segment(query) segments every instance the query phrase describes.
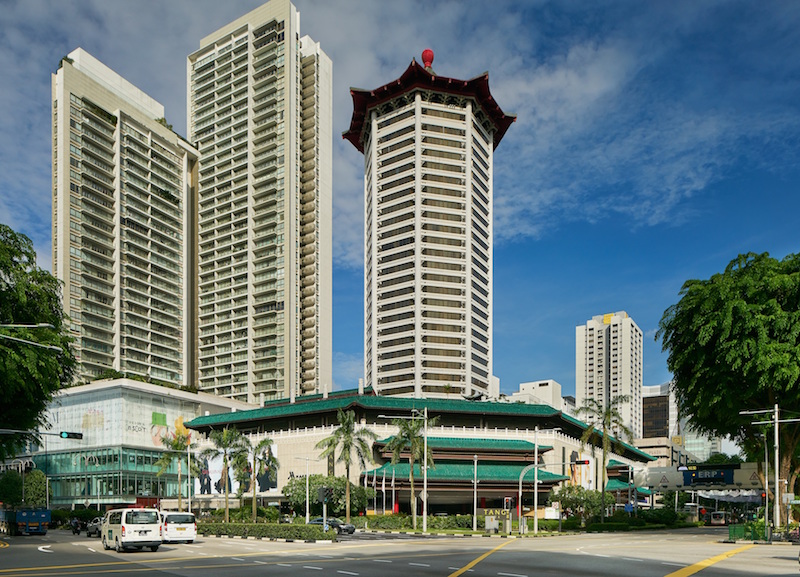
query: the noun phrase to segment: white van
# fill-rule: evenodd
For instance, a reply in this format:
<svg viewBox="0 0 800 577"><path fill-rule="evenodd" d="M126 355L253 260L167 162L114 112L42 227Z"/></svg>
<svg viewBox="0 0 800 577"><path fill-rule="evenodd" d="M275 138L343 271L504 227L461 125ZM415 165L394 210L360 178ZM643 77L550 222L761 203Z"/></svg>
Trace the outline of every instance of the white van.
<svg viewBox="0 0 800 577"><path fill-rule="evenodd" d="M103 520L101 534L103 547L107 550L113 547L118 552L128 549L135 549L140 550L148 546L152 551L156 551L162 542L162 531L159 513L156 509L134 508L127 508L108 511Z"/></svg>
<svg viewBox="0 0 800 577"><path fill-rule="evenodd" d="M186 542L191 543L196 539L197 533L196 519L193 513L189 513L169 511L161 511L162 531L162 536L163 542Z"/></svg>

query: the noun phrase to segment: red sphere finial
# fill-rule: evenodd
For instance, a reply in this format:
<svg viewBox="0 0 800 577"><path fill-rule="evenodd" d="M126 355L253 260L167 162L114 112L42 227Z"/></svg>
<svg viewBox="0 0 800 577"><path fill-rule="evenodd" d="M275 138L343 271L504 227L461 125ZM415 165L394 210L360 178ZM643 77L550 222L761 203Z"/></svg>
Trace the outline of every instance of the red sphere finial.
<svg viewBox="0 0 800 577"><path fill-rule="evenodd" d="M430 49L425 49L422 53L423 67L427 68L431 67L434 59L434 52Z"/></svg>

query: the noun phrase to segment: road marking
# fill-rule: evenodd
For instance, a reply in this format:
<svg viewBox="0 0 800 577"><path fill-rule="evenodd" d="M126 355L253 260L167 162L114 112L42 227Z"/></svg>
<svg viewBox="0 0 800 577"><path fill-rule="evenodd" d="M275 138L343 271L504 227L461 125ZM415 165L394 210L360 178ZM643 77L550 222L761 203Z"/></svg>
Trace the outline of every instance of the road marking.
<svg viewBox="0 0 800 577"><path fill-rule="evenodd" d="M337 573L342 574L354 576L358 576L360 574L358 573L347 571L341 570L337 570Z"/></svg>
<svg viewBox="0 0 800 577"><path fill-rule="evenodd" d="M621 559L629 561L643 562L643 559L624 557Z"/></svg>
<svg viewBox="0 0 800 577"><path fill-rule="evenodd" d="M269 563L263 561L255 560L254 563L257 564L263 564L265 565Z"/></svg>
<svg viewBox="0 0 800 577"><path fill-rule="evenodd" d="M453 570L457 570L460 568L456 567L448 567L448 569ZM475 571L472 569L470 569L466 572L471 572Z"/></svg>
<svg viewBox="0 0 800 577"><path fill-rule="evenodd" d="M496 575L507 577L527 577L527 575L517 574L508 573L498 572L498 574Z"/></svg>
<svg viewBox="0 0 800 577"><path fill-rule="evenodd" d="M414 562L408 564L411 566L426 567L430 567L430 564L416 563L412 563Z"/></svg>
<svg viewBox="0 0 800 577"><path fill-rule="evenodd" d="M278 563L275 565L279 566L284 567L291 567L294 565L283 563Z"/></svg>
<svg viewBox="0 0 800 577"><path fill-rule="evenodd" d="M7 548L9 547L9 543L5 541L0 541L0 548Z"/></svg>
<svg viewBox="0 0 800 577"><path fill-rule="evenodd" d="M725 553L709 558L664 576L666 577L688 577L708 567L742 552L754 547L756 545L749 544L742 547L728 551Z"/></svg>
<svg viewBox="0 0 800 577"><path fill-rule="evenodd" d="M320 570L324 569L322 567L312 566L303 566L303 568L315 570Z"/></svg>
<svg viewBox="0 0 800 577"><path fill-rule="evenodd" d="M663 565L680 567L684 567L687 565L685 564L676 563L666 562L662 562L661 564Z"/></svg>
<svg viewBox="0 0 800 577"><path fill-rule="evenodd" d="M235 557L230 558L233 560L240 561L244 561L244 559Z"/></svg>
<svg viewBox="0 0 800 577"><path fill-rule="evenodd" d="M466 565L462 568L449 575L448 577L457 577L461 575L469 570L476 565L481 561L514 541L508 540L480 556Z"/></svg>
<svg viewBox="0 0 800 577"><path fill-rule="evenodd" d="M96 552L96 550L90 547L87 547L88 550L92 552Z"/></svg>
<svg viewBox="0 0 800 577"><path fill-rule="evenodd" d="M38 547L38 550L41 552L50 553L54 553L53 551L48 548L52 546L50 545L46 545Z"/></svg>
<svg viewBox="0 0 800 577"><path fill-rule="evenodd" d="M391 563L394 561L389 560L379 559L375 559L372 561L382 563Z"/></svg>

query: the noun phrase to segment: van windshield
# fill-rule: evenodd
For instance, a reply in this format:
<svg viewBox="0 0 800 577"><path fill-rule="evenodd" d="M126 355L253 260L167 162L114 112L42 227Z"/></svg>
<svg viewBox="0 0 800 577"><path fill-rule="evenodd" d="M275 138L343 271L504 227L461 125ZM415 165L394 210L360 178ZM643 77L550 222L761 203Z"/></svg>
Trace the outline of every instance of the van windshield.
<svg viewBox="0 0 800 577"><path fill-rule="evenodd" d="M186 524L190 524L195 522L194 514L169 514L165 516L165 522L169 523Z"/></svg>
<svg viewBox="0 0 800 577"><path fill-rule="evenodd" d="M126 522L130 524L158 524L159 522L157 511L128 511L126 518Z"/></svg>

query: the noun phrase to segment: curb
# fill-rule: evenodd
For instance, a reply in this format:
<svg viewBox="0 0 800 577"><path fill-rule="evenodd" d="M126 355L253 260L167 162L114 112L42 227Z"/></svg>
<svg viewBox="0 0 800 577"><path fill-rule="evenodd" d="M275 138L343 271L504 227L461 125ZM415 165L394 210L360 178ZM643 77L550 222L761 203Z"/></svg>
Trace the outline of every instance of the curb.
<svg viewBox="0 0 800 577"><path fill-rule="evenodd" d="M299 539L277 538L246 536L213 535L209 534L207 535L201 535L205 538L232 539L263 541L267 541L285 543L308 543L331 544L335 542L331 540L307 540Z"/></svg>

